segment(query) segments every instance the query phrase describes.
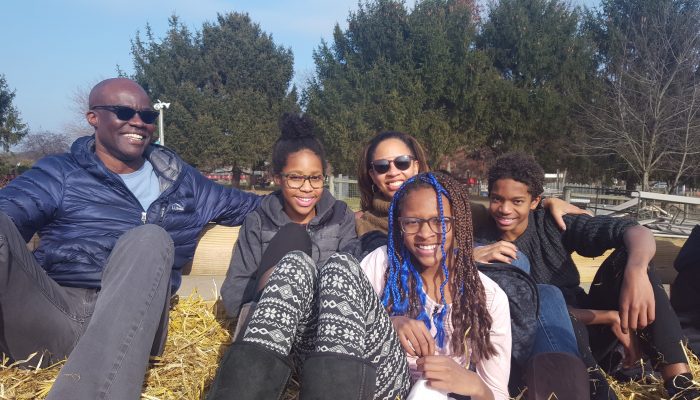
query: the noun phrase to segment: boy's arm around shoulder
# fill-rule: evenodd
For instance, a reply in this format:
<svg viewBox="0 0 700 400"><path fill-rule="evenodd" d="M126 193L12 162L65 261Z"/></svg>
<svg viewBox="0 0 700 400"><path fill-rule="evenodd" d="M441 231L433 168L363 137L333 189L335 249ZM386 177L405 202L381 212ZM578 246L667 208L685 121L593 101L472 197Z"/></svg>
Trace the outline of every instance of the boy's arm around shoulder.
<svg viewBox="0 0 700 400"><path fill-rule="evenodd" d="M53 219L55 212L61 205L65 183L65 161L58 156L42 158L29 170L13 180L5 187L0 190L0 210L11 218L25 240L29 241L34 234Z"/></svg>

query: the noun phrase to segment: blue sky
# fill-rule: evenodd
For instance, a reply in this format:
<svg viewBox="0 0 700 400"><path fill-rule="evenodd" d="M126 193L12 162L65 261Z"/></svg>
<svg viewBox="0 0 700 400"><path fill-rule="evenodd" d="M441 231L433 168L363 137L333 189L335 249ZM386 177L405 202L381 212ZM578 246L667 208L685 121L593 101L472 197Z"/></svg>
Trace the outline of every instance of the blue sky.
<svg viewBox="0 0 700 400"><path fill-rule="evenodd" d="M295 82L302 82L313 73L312 53L323 38L329 41L336 21L345 29L349 12L357 8L358 0L300 0L294 1L272 0L150 0L126 0L114 1L84 0L17 0L4 2L0 14L0 74L4 74L10 88L16 90L15 105L32 131L47 130L59 132L81 120L72 97L79 90L85 90L100 80L116 75L117 65L129 74L133 71L130 43L137 31L143 32L148 22L157 38L166 33L168 17L174 13L193 30L201 27L203 22L215 20L217 14L233 11L245 12L267 32L271 34L278 45L291 48L295 57ZM572 0L573 4L593 4L597 0ZM406 4L413 4L415 0L408 0Z"/></svg>

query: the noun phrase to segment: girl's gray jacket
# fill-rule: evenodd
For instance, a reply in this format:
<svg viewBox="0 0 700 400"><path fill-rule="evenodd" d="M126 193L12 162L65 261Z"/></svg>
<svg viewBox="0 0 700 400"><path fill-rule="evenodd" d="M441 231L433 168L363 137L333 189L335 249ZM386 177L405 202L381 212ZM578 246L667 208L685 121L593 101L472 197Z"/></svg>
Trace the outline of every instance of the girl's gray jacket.
<svg viewBox="0 0 700 400"><path fill-rule="evenodd" d="M237 316L242 305L253 300L260 261L270 241L281 227L291 222L288 216L283 210L283 200L281 192L277 191L263 199L259 207L246 217L240 232L226 277L221 289L221 293L226 312L233 317ZM323 262L335 252L356 247L356 233L354 213L343 201L336 200L325 188L316 206L317 214L306 227L312 241L312 257L316 263Z"/></svg>

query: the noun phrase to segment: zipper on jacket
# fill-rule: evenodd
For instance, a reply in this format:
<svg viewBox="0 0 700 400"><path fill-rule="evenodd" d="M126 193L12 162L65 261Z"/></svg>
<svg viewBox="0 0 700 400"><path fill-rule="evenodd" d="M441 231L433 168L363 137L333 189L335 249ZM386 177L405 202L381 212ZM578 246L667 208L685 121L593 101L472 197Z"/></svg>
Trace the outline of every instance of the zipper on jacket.
<svg viewBox="0 0 700 400"><path fill-rule="evenodd" d="M144 210L144 212L142 212L141 216L141 220L143 224L146 224L147 220L147 214Z"/></svg>
<svg viewBox="0 0 700 400"><path fill-rule="evenodd" d="M165 212L167 207L162 205L161 206L160 218L159 223L162 223L163 221Z"/></svg>

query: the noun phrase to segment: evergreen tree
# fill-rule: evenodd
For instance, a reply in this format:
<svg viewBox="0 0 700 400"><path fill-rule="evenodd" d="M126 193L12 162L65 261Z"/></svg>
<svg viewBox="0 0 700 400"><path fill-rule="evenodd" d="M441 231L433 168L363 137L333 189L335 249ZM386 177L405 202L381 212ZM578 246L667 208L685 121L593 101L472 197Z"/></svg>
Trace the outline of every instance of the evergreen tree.
<svg viewBox="0 0 700 400"><path fill-rule="evenodd" d="M571 144L576 142L580 132L580 128L575 117L577 104L575 100L583 96L595 79L594 47L580 28L581 14L579 9L570 7L563 0L501 0L489 10L489 16L480 36L479 45L489 56L493 65L499 72L501 80L493 83L492 98L492 124L487 127L488 144L497 154L513 150L521 150L534 154L545 169L551 170L573 166L581 167L581 159L575 158Z"/></svg>
<svg viewBox="0 0 700 400"><path fill-rule="evenodd" d="M377 0L360 4L359 9L349 15L347 31L335 25L332 44L323 42L315 52L316 75L309 83L303 94L305 110L317 121L336 171L355 174L359 145L381 130L401 130L416 136L428 149L434 164L443 156L467 145L477 147L485 141L476 127L487 109L478 92L489 78L487 59L473 49L476 28L474 4L470 1L440 0L420 0L410 13L401 1Z"/></svg>
<svg viewBox="0 0 700 400"><path fill-rule="evenodd" d="M10 90L8 86L4 75L0 75L0 145L4 153L8 153L11 146L20 142L24 136L29 132L26 124L22 122L19 113L12 103L15 96L15 91Z"/></svg>
<svg viewBox="0 0 700 400"><path fill-rule="evenodd" d="M172 103L166 114L165 125L168 146L176 150L188 163L205 168L227 165L250 167L269 156L272 143L279 134L278 119L285 111L298 111L296 90L289 90L293 72L293 57L291 51L276 45L271 36L265 33L246 14L228 13L217 17L215 23L205 23L200 31L192 32L173 15L170 19L170 28L162 42L156 40L147 25L144 40L138 32L132 43L132 51L135 67L135 78L154 98Z"/></svg>

